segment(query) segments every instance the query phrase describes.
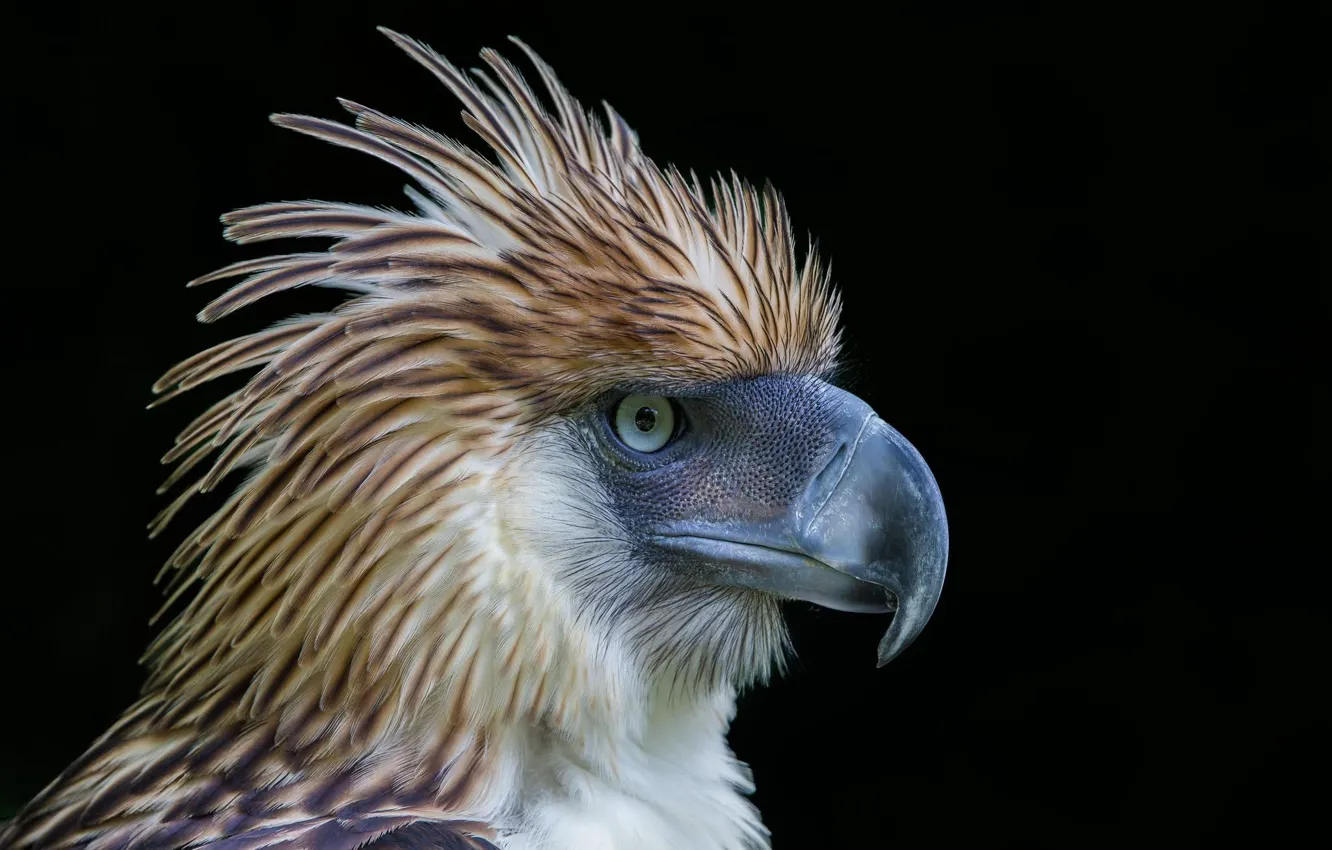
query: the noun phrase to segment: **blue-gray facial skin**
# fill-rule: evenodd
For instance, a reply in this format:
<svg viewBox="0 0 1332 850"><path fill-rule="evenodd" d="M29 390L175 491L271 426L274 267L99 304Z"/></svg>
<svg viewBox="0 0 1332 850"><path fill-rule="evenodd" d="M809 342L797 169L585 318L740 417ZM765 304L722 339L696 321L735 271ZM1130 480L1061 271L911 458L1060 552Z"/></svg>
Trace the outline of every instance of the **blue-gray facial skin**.
<svg viewBox="0 0 1332 850"><path fill-rule="evenodd" d="M946 570L949 530L936 481L918 451L857 397L814 377L770 376L681 390L641 389L610 395L588 415L600 458L600 473L618 522L653 563L691 582L746 588L844 611L897 613L879 648L880 667L903 650L921 631L937 603ZM659 415L673 430L652 452L634 449L643 442L617 432L628 422L649 431ZM638 411L617 410L628 398Z"/></svg>

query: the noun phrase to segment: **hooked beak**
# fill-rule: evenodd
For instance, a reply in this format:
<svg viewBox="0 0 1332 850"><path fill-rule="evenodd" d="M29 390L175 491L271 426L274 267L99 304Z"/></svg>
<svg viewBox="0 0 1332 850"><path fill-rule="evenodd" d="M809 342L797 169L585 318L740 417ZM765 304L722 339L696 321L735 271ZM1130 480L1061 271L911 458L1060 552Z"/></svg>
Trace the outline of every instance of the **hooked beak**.
<svg viewBox="0 0 1332 850"><path fill-rule="evenodd" d="M879 668L901 653L921 632L937 604L944 580L948 553L948 531L943 502L936 482L920 453L861 400L838 389L834 447L829 458L782 517L762 522L688 522L661 529L655 537L658 546L711 563L720 583L748 587L842 611L880 613L897 612L878 648Z"/></svg>

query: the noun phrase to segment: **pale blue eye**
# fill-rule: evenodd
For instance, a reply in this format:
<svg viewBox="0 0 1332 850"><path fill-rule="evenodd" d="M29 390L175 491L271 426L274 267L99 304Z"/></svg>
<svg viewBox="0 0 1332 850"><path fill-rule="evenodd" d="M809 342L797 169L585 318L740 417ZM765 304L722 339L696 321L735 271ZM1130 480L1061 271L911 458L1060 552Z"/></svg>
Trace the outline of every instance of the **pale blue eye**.
<svg viewBox="0 0 1332 850"><path fill-rule="evenodd" d="M641 453L652 453L661 449L670 441L676 430L675 413L672 403L665 396L631 395L620 401L614 412L613 419L615 430L621 441L630 448Z"/></svg>

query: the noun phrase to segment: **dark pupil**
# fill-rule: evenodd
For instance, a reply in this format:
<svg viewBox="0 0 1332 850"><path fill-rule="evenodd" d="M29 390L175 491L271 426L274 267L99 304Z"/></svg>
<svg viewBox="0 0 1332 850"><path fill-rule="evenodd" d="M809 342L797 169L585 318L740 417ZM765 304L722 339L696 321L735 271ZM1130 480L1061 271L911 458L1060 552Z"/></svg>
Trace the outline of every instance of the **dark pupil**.
<svg viewBox="0 0 1332 850"><path fill-rule="evenodd" d="M656 411L649 407L642 407L637 410L634 421L637 429L643 432L651 431L655 427L657 419Z"/></svg>

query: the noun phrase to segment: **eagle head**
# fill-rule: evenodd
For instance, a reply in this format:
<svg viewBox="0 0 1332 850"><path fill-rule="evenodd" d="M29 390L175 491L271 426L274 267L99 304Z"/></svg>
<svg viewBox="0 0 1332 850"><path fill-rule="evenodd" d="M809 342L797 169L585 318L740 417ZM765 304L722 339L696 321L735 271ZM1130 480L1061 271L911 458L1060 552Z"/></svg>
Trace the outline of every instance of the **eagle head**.
<svg viewBox="0 0 1332 850"><path fill-rule="evenodd" d="M684 705L766 678L785 650L780 603L799 599L842 611L895 613L877 654L881 665L905 649L929 619L944 580L948 535L940 492L921 455L862 400L830 383L837 366L839 300L816 256L799 261L782 198L732 177L705 183L651 162L613 109L605 125L573 100L540 59L519 42L546 91L545 103L506 59L484 50L486 70L464 73L418 41L386 33L463 101L463 119L492 152L489 159L444 136L345 100L352 124L299 115L274 115L276 124L379 158L410 177L411 212L324 201L268 203L224 215L227 237L240 244L293 237L329 237L327 249L246 259L192 283L238 280L199 314L210 322L275 292L315 284L351 293L334 311L292 319L206 350L175 367L154 386L166 399L232 372L253 370L245 384L198 416L164 459L177 465L164 488L181 490L151 528L157 535L190 499L244 472L223 505L185 538L167 564L172 598L193 597L150 648L144 698L18 822L35 847L129 834L194 843L371 818L384 832L406 818L481 820L512 808L519 766L495 756L519 729L542 729L587 751L624 746L659 705Z"/></svg>

